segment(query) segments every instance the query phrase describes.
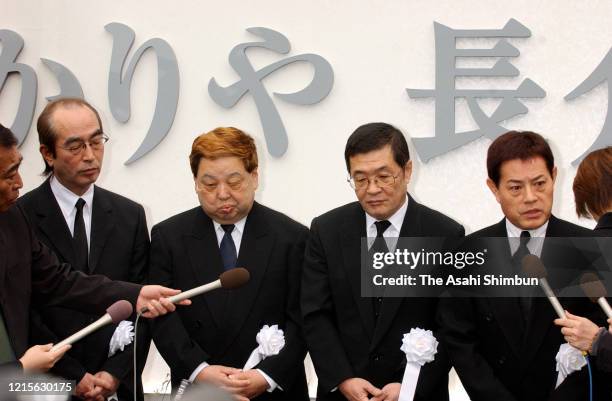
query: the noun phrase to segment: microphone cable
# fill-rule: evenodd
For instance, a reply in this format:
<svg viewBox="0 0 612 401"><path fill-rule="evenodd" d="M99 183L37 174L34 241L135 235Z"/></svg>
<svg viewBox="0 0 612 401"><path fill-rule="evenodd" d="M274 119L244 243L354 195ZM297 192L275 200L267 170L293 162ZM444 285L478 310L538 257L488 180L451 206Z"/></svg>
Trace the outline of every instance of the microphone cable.
<svg viewBox="0 0 612 401"><path fill-rule="evenodd" d="M592 401L593 401L593 384L592 371L590 361L588 355L585 355L584 357L586 361L588 370L589 380L589 400Z"/></svg>
<svg viewBox="0 0 612 401"><path fill-rule="evenodd" d="M134 335L133 358L133 401L137 401L137 348L138 328L138 324L141 316L141 312L138 312L135 320L134 329Z"/></svg>

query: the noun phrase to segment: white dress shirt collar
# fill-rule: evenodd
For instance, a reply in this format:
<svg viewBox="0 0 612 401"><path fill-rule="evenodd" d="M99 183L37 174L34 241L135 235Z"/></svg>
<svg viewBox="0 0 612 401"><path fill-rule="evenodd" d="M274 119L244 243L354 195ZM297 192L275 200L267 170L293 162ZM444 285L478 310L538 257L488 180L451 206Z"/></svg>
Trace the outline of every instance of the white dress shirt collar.
<svg viewBox="0 0 612 401"><path fill-rule="evenodd" d="M389 250L394 251L398 238L400 235L401 230L407 210L409 200L407 194L404 201L404 202L400 208L391 216L387 220L392 224L383 232L383 237L388 239L386 241ZM368 247L369 249L371 247L377 235L377 230L375 224L379 220L375 218L367 213L365 213L366 219L366 228Z"/></svg>
<svg viewBox="0 0 612 401"><path fill-rule="evenodd" d="M83 216L85 224L88 241L88 245L90 242L91 222L94 191L95 186L92 184L82 196L78 196L68 189L56 178L52 175L50 179L50 184L51 190L57 201L72 236L73 235L74 229L74 222L76 215L76 203L79 198L82 198L85 202L83 209Z"/></svg>
<svg viewBox="0 0 612 401"><path fill-rule="evenodd" d="M231 234L233 240L236 247L236 252L238 256L240 250L241 240L248 215L247 215L233 225L235 226ZM220 246L221 241L225 233L225 232L221 226L221 224L213 220L214 227L217 238L218 245Z"/></svg>
<svg viewBox="0 0 612 401"><path fill-rule="evenodd" d="M529 230L524 230L516 226L506 218L506 229L509 242L510 243L511 253L514 254L520 245L520 236L522 231L528 231L531 237L527 245L530 252L540 258L543 245L543 241L546 235L546 232L549 220L541 226L535 229Z"/></svg>

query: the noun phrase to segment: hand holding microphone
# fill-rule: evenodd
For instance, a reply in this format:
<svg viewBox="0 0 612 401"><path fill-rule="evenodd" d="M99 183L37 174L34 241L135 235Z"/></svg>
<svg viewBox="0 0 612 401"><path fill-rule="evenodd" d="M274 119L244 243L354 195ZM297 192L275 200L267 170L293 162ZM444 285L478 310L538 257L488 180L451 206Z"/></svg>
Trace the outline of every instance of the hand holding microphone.
<svg viewBox="0 0 612 401"><path fill-rule="evenodd" d="M120 300L111 305L106 311L107 313L99 319L60 342L54 345L51 349L51 351L56 351L65 345L74 343L102 327L108 324L112 323L116 324L123 320L127 319L131 316L133 309L131 303L125 300Z"/></svg>
<svg viewBox="0 0 612 401"><path fill-rule="evenodd" d="M152 296L152 302L145 305L137 304L137 310L146 317L152 311L152 307L156 308L159 303L164 302L163 306L171 312L175 309L174 304L184 305L188 298L203 294L218 288L231 289L239 288L245 284L250 280L250 274L248 270L241 267L237 267L223 272L216 281L196 287L192 289L182 292L158 286L145 286L148 287L158 287L168 291L163 295L168 297L164 298ZM167 305L171 305L172 309L170 310ZM165 314L165 312L159 314Z"/></svg>
<svg viewBox="0 0 612 401"><path fill-rule="evenodd" d="M568 343L578 349L584 352L590 352L594 340L598 334L600 329L595 323L586 318L566 312L566 319L556 319L555 324L562 327L561 332ZM610 319L612 316L612 310L606 299L606 290L596 274L590 272L583 274L580 280L580 285L585 294L590 298L592 302L597 303Z"/></svg>
<svg viewBox="0 0 612 401"><path fill-rule="evenodd" d="M52 348L52 344L48 344L44 345L36 345L29 348L19 360L25 372L29 373L32 372L45 372L51 369L54 365L71 347L69 344L59 347L54 350Z"/></svg>

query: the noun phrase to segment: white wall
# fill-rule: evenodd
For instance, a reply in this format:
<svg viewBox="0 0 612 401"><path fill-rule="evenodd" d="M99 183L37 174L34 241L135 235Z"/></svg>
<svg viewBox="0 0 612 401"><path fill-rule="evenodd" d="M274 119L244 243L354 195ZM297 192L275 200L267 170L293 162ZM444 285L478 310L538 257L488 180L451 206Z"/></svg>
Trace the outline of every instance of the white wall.
<svg viewBox="0 0 612 401"><path fill-rule="evenodd" d="M359 124L372 121L392 122L410 136L433 136L434 100L410 100L404 88L433 89L435 59L434 20L454 28L499 29L512 17L531 29L532 38L508 40L521 51L521 56L510 60L522 73L515 79L461 79L460 84L474 89L515 88L526 78L531 78L548 93L545 99L524 101L531 111L504 124L508 129L531 129L550 138L559 168L554 213L576 222L571 185L575 170L569 163L590 146L600 132L606 113L607 93L605 84L571 103L562 98L587 77L601 61L612 44L612 2L565 2L522 0L500 2L478 1L366 1L340 0L225 2L208 0L172 2L156 0L123 2L6 0L0 14L0 28L17 31L27 43L18 61L33 66L39 77L37 115L46 103L45 97L57 94L58 87L51 73L40 63L40 57L50 58L70 68L80 80L86 97L100 110L106 131L111 137L99 184L144 204L149 226L197 204L186 156L196 134L229 124L243 129L255 137L259 148L261 185L256 199L286 213L306 225L317 215L355 198L347 183L342 151L347 137ZM232 109L222 109L207 96L207 81L214 76L224 86L239 79L227 62L228 53L236 44L256 39L245 31L246 27L265 26L285 34L293 46L289 56L313 52L326 58L335 70L335 86L328 97L314 106L298 106L274 100L290 137L289 151L279 160L268 155L255 105L248 94ZM177 55L181 79L180 98L175 123L167 138L151 153L131 166L122 165L140 144L153 115L156 86L155 56L146 53L138 67L132 87L132 119L126 124L117 123L110 113L106 91L112 40L103 25L120 21L136 31L136 47L152 37L161 37L170 43ZM485 185L485 156L490 140L481 139L425 164L417 162L410 190L421 201L462 222L470 232L501 219L501 211ZM311 79L312 69L303 63L278 71L263 81L269 93L299 91ZM24 192L40 184L42 167L34 124L22 148ZM9 126L17 108L20 80L13 76L0 93L0 121ZM257 49L249 54L258 68L286 57ZM457 102L457 131L475 127L464 102ZM492 46L496 41L481 38L466 45ZM484 107L491 111L497 102L484 99ZM591 228L591 221L578 221ZM479 60L492 66L492 60Z"/></svg>

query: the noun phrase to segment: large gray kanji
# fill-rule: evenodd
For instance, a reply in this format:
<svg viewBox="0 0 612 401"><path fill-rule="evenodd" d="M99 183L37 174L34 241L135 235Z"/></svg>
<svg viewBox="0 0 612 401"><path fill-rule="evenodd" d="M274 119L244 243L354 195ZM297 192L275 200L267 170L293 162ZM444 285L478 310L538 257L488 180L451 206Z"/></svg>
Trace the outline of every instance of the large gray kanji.
<svg viewBox="0 0 612 401"><path fill-rule="evenodd" d="M571 164L576 166L591 152L608 146L612 146L612 82L611 78L612 76L612 47L604 58L591 74L580 84L573 90L565 96L564 100L571 100L595 88L604 82L607 82L608 99L607 108L607 112L605 120L599 135L590 147L576 159Z"/></svg>
<svg viewBox="0 0 612 401"><path fill-rule="evenodd" d="M530 30L514 19L510 19L502 29L452 29L434 21L436 54L435 89L405 89L411 98L435 97L435 136L424 138L412 138L421 160L426 161L484 136L493 140L508 130L498 123L520 114L528 113L528 109L518 98L543 98L547 93L538 85L530 79L524 79L517 89L484 89L480 90L470 89L457 89L455 83L456 77L514 77L519 75L519 70L507 60L512 57L517 57L521 54L518 49L503 38L523 38L532 36ZM479 128L475 130L458 133L455 132L455 102L457 98L465 98L473 118ZM501 38L493 48L483 49L457 48L456 43L457 38L486 38L484 37ZM459 57L492 57L500 59L490 68L458 68L455 61ZM477 98L501 98L502 100L494 112L488 117L478 103Z"/></svg>

